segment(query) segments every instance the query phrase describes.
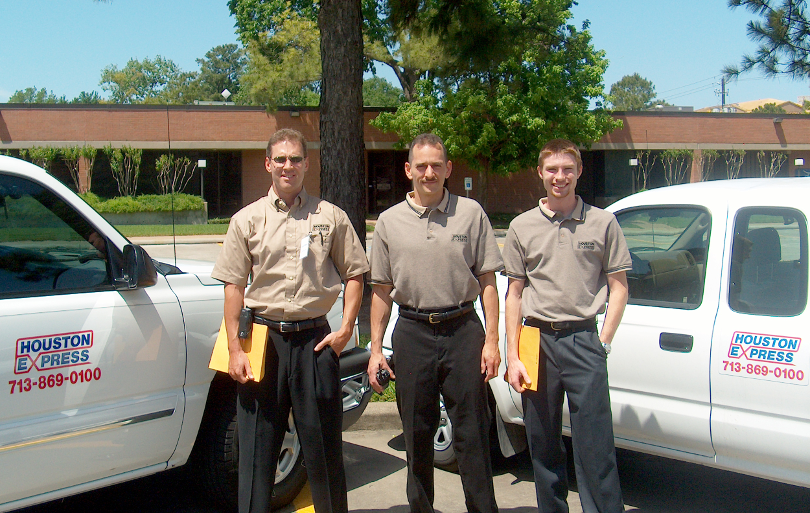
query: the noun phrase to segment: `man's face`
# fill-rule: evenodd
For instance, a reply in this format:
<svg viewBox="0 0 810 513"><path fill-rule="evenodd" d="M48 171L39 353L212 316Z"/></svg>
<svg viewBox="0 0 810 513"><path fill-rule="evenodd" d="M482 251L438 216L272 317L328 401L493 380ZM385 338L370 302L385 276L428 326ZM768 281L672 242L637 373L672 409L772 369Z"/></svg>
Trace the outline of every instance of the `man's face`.
<svg viewBox="0 0 810 513"><path fill-rule="evenodd" d="M452 162L444 160L443 150L440 146L423 145L412 148L412 162L406 162L405 167L406 175L412 182L414 190L420 198L435 196L437 194L442 194L445 181L450 175L452 170Z"/></svg>
<svg viewBox="0 0 810 513"><path fill-rule="evenodd" d="M266 169L272 176L273 185L277 194L282 195L296 195L302 190L304 177L308 167L308 159L303 158L303 149L299 142L287 141L281 141L271 146L271 157L266 157L265 163Z"/></svg>
<svg viewBox="0 0 810 513"><path fill-rule="evenodd" d="M555 198L559 200L575 197L575 188L579 177L582 171L578 167L574 156L566 153L559 153L548 156L544 159L541 167L538 167L538 172L543 183L549 198Z"/></svg>

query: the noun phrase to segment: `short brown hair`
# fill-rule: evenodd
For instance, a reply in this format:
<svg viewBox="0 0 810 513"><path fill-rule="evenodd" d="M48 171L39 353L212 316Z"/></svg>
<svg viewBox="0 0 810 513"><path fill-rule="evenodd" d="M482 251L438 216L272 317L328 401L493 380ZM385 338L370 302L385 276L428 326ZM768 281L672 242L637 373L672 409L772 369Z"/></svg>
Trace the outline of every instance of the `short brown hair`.
<svg viewBox="0 0 810 513"><path fill-rule="evenodd" d="M578 171L582 171L582 163L581 154L577 146L571 141L564 139L553 139L545 144L541 149L538 160L538 166L542 168L544 159L552 155L561 154L568 154L574 157L576 162Z"/></svg>
<svg viewBox="0 0 810 513"><path fill-rule="evenodd" d="M307 141L302 133L293 129L280 129L271 136L267 145L266 154L268 158L272 158L272 146L280 142L296 142L300 144L302 148L303 156L305 159L307 156Z"/></svg>
<svg viewBox="0 0 810 513"><path fill-rule="evenodd" d="M430 133L424 133L415 137L411 143L409 149L408 162L412 162L413 158L413 149L417 146L439 146L442 150L444 162L447 162L448 158L447 154L447 150L442 139L437 135Z"/></svg>

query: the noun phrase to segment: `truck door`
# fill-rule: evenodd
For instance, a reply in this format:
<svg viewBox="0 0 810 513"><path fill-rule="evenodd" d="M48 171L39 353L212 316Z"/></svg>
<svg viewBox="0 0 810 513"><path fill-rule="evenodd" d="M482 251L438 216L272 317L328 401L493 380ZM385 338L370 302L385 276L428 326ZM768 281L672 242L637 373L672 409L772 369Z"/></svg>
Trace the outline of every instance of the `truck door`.
<svg viewBox="0 0 810 513"><path fill-rule="evenodd" d="M807 310L808 276L807 220L798 208L743 206L734 215L731 253L727 260L716 327L711 366L712 392L712 433L718 461L746 472L806 486L810 485L810 360L810 339L807 327L810 323L810 314Z"/></svg>
<svg viewBox="0 0 810 513"><path fill-rule="evenodd" d="M16 175L0 175L0 375L4 389L0 394L0 504L151 466L165 464L177 444L183 413L182 391L185 362L184 329L179 305L162 276L153 288L119 291L113 286L122 251L57 194L33 180Z"/></svg>
<svg viewBox="0 0 810 513"><path fill-rule="evenodd" d="M722 257L725 212L713 216L707 209L697 206L662 206L633 208L616 213L631 253L634 268L627 274L630 296L608 360L609 381L615 434L618 444L644 451L644 446L654 446L699 456L713 457L710 428L709 359L712 329L717 309L717 297L712 292L720 284L720 268L706 264Z"/></svg>

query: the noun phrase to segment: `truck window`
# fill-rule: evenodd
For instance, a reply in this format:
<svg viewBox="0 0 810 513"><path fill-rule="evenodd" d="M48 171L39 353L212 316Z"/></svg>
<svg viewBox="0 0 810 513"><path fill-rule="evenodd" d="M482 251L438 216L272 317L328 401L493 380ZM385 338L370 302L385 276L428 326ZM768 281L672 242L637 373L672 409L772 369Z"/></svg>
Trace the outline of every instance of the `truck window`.
<svg viewBox="0 0 810 513"><path fill-rule="evenodd" d="M705 266L710 234L711 216L706 210L698 207L669 207L662 206L630 209L616 214L630 250L633 267L627 274L629 290L629 304L691 309L700 306L703 294Z"/></svg>
<svg viewBox="0 0 810 513"><path fill-rule="evenodd" d="M735 219L728 292L729 306L737 312L756 315L792 316L801 313L806 306L807 292L807 223L802 213L793 209L778 207L752 207L739 210Z"/></svg>
<svg viewBox="0 0 810 513"><path fill-rule="evenodd" d="M39 184L24 178L0 174L0 298L96 290L100 287L109 289L111 285L105 239L80 215L60 198Z"/></svg>

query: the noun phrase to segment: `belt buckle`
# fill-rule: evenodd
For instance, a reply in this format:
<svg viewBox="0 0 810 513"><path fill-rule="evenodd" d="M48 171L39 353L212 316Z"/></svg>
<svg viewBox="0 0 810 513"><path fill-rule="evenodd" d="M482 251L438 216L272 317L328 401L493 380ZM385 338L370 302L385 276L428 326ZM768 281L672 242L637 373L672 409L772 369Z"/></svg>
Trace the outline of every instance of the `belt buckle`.
<svg viewBox="0 0 810 513"><path fill-rule="evenodd" d="M433 312L435 313L430 313L428 317L428 320L430 324L437 324L441 322L440 318L439 320L434 320L434 316L438 316L441 315L441 312Z"/></svg>
<svg viewBox="0 0 810 513"><path fill-rule="evenodd" d="M279 321L279 332L284 333L291 332L295 332L296 330L296 324L292 322Z"/></svg>
<svg viewBox="0 0 810 513"><path fill-rule="evenodd" d="M553 321L551 321L550 324L551 329L554 331L561 331L565 329L566 328L560 327L555 327L555 324L561 324L561 323Z"/></svg>

